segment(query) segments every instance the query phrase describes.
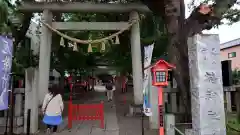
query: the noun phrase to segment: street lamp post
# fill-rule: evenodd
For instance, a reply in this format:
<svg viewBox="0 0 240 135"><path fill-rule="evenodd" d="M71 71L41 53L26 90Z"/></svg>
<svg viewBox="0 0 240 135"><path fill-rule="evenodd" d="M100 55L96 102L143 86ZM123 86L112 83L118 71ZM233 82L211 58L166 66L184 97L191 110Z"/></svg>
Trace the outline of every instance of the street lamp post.
<svg viewBox="0 0 240 135"><path fill-rule="evenodd" d="M163 60L159 60L156 64L151 67L152 75L152 85L158 87L158 100L159 118L159 135L164 135L164 116L163 95L163 87L168 86L168 70L176 67L170 64Z"/></svg>

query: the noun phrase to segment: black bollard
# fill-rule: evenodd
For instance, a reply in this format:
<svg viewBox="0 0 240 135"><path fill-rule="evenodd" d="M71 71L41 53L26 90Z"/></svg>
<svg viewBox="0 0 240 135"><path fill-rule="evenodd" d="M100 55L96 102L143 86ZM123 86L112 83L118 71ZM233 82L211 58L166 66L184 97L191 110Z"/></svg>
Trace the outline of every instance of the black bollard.
<svg viewBox="0 0 240 135"><path fill-rule="evenodd" d="M26 128L27 132L27 135L30 135L30 128L31 114L31 109L28 109L27 114L27 130Z"/></svg>
<svg viewBox="0 0 240 135"><path fill-rule="evenodd" d="M141 121L141 126L142 130L140 131L142 131L142 135L144 135L145 131L144 130L144 114L145 116L144 112L144 108L142 107L141 111L142 109Z"/></svg>
<svg viewBox="0 0 240 135"><path fill-rule="evenodd" d="M10 117L9 122L10 120L9 131L9 135L14 135L13 130L14 117L14 113L15 101L14 93L14 89L13 84L14 76L13 73L11 77L10 88L11 92L10 93Z"/></svg>

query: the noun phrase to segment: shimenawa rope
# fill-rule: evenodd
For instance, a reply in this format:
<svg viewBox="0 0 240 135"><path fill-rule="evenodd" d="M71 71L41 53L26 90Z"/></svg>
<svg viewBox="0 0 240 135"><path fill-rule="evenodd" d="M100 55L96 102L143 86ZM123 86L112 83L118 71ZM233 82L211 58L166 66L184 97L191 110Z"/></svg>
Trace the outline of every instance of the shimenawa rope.
<svg viewBox="0 0 240 135"><path fill-rule="evenodd" d="M73 42L79 43L82 44L86 44L99 43L103 42L107 40L113 39L115 37L119 35L130 28L133 24L137 23L139 20L134 19L129 21L129 25L125 28L124 28L121 30L111 35L100 39L92 40L82 40L68 36L69 35L64 34L61 32L55 29L48 24L40 20L41 23L47 27L47 28L56 33L60 36Z"/></svg>

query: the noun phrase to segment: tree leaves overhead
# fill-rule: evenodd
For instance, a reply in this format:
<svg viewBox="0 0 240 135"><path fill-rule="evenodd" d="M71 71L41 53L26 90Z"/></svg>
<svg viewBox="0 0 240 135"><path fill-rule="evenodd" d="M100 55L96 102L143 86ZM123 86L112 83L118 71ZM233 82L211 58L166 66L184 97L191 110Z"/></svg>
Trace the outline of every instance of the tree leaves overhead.
<svg viewBox="0 0 240 135"><path fill-rule="evenodd" d="M153 11L154 15L150 14L144 15L146 17L141 20L141 41L142 45L148 45L155 42L155 47L153 57L158 57L165 53L166 55L166 49L168 40L165 22L166 18L164 17L166 4L164 1L156 0L141 0ZM0 27L2 32L12 32L13 36L16 40L16 44L20 43L24 37L26 32L28 28L32 17L32 13L20 13L16 11L16 7L21 2L16 1L17 4L13 5L7 0L2 0L0 3L0 14L1 12ZM65 13L59 16L66 21L99 21L103 22L108 21L127 21L129 18L129 14L117 14L111 13L107 14L103 13ZM126 62L131 63L130 45L128 32L125 32L120 38L121 45L114 45L108 44L111 51L103 55L107 59L112 59L112 57L117 59L114 63L119 66L120 65L124 66ZM239 20L239 10L233 9L228 10L237 0L215 0L215 3L212 5L215 16L222 16L227 19L231 22L235 22ZM53 51L60 58L56 58L59 60L61 59L65 61L63 63L71 65L76 65L70 60L59 55L65 54L69 54L63 56L68 56L72 58L72 56L85 60L90 59L94 60L95 55L88 55L86 51L88 46L79 44L79 48L80 52L76 53L70 50L63 50L64 48L59 47L59 36L57 41L53 41ZM66 34L81 39L88 39L91 34L93 39L99 38L110 35L109 34L113 33L108 31L76 31L72 32L66 30ZM90 0L91 2L101 3L105 3L114 2L111 0L102 0L100 1ZM136 2L139 0L127 0L125 1L119 1L125 3ZM18 18L21 23L15 24L13 18ZM78 67L85 67L86 65L80 62ZM79 0L82 2L90 1L88 0ZM201 29L197 29L196 32L203 30ZM55 40L57 36L54 36L54 40ZM121 59L117 58L121 55ZM31 0L23 0L26 1L33 1ZM113 1L117 4L119 2ZM91 64L95 63L93 60Z"/></svg>
<svg viewBox="0 0 240 135"><path fill-rule="evenodd" d="M29 27L32 16L32 13L21 13L16 10L16 6L18 6L19 2L20 1L15 1L15 3L12 3L8 0L1 0L0 3L0 34L11 35L14 40L14 45L13 64L13 68L12 68L14 72L23 73L24 73L24 68L34 65L35 63L32 62L32 60L36 59L35 57L30 50L30 48L25 48L23 44L24 44L25 36L27 31Z"/></svg>
<svg viewBox="0 0 240 135"><path fill-rule="evenodd" d="M141 28L141 43L145 45L151 44L157 40L161 35L161 32L163 32L163 27L160 25L162 21L158 18L154 16L151 14L147 14L146 16L145 14L144 20L143 18L140 22Z"/></svg>
<svg viewBox="0 0 240 135"><path fill-rule="evenodd" d="M238 9L230 9L226 12L227 13L223 15L223 18L227 20L229 21L227 23L231 25L232 24L239 21L240 19L240 10Z"/></svg>
<svg viewBox="0 0 240 135"><path fill-rule="evenodd" d="M6 0L1 0L0 3L0 33L6 33L10 32L10 30L7 26L8 17L9 15L9 11L8 13L9 8Z"/></svg>

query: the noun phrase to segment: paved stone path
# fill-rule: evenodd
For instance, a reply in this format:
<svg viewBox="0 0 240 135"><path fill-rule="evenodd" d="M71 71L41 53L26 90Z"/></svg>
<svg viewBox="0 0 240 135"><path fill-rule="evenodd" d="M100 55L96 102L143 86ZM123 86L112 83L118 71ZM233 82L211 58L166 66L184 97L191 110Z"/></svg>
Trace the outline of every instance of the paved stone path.
<svg viewBox="0 0 240 135"><path fill-rule="evenodd" d="M107 97L106 97L104 92L100 91L101 92L92 92L91 96L86 102L86 99L84 103L99 103L100 101L104 101L105 128L103 129L100 128L100 122L98 121L75 121L74 120L72 129L68 130L67 125L67 118L65 118L64 123L60 126L59 127L59 132L55 135L142 135L141 117L128 117L124 115L128 112L128 107L129 105L132 101L132 93L131 89L128 93L122 94L120 94L118 90L116 90L114 96L114 101L112 102L108 102L106 101ZM147 117L145 117L144 120L144 135L158 135L158 134L157 130L150 130L148 127L149 122ZM124 98L122 97L124 97L128 100L123 105L122 102ZM79 103L76 100L75 103ZM78 101L81 103L83 103L82 101ZM40 134L44 135L44 133Z"/></svg>
<svg viewBox="0 0 240 135"><path fill-rule="evenodd" d="M105 111L104 116L105 114L105 128L103 129L100 128L100 122L98 121L83 121L79 122L77 121L73 122L73 126L71 130L69 130L67 129L67 124L65 125L66 127L63 129L61 129L63 127L60 127L60 132L59 131L58 135L79 135L119 135L119 128L117 120L116 111L117 110L113 107L111 107L112 105L112 103L104 103ZM65 121L67 122L67 118Z"/></svg>
<svg viewBox="0 0 240 135"><path fill-rule="evenodd" d="M100 122L98 121L75 121L74 120L72 129L69 130L67 127L67 118L64 119L64 123L63 124L59 126L59 133L58 131L57 135L119 135L119 127L117 118L116 114L116 110L114 102L108 102L106 101L106 97L104 92L100 91L101 92L95 92L93 93L93 97L84 103L98 103L102 101L104 101L104 111L105 123L104 121L105 126L104 129L101 129L100 126ZM74 102L77 103L77 101Z"/></svg>

